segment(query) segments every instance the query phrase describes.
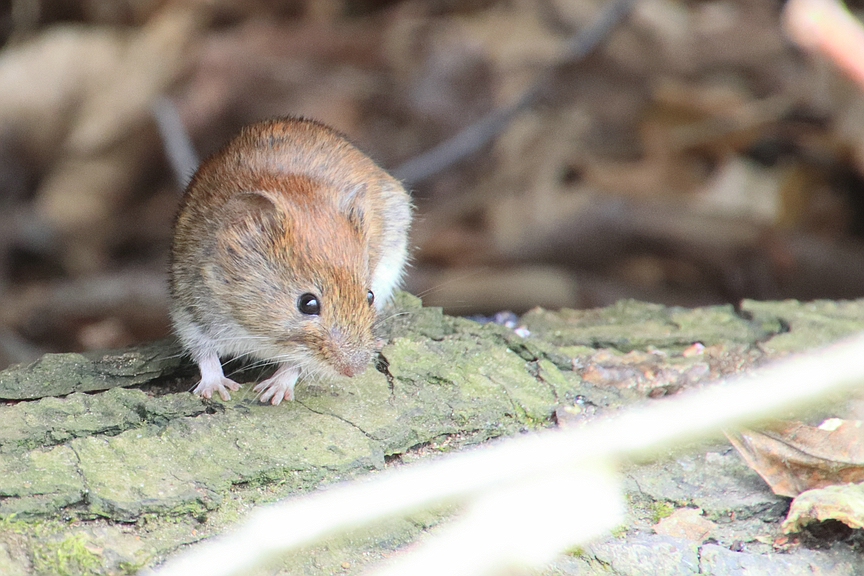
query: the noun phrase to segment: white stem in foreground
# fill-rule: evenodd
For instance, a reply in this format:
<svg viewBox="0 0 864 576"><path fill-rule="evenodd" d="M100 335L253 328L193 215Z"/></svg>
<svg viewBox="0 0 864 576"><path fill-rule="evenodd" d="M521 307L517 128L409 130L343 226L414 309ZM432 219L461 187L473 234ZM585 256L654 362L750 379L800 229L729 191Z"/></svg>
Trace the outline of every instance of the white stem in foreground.
<svg viewBox="0 0 864 576"><path fill-rule="evenodd" d="M226 576L238 574L287 551L380 519L448 502L469 503L469 513L434 539L401 558L397 568L384 569L380 574L493 574L506 568L501 561L538 565L560 550L585 542L619 522L622 495L608 472L622 457L641 455L712 433L724 427L761 418L814 401L824 394L864 383L864 336L860 336L723 382L709 388L647 404L574 430L545 432L507 440L491 446L389 471L370 479L339 485L262 509L233 531L195 546L152 573L161 576ZM502 556L493 539L497 537L511 554ZM512 507L515 513L508 515L505 505Z"/></svg>

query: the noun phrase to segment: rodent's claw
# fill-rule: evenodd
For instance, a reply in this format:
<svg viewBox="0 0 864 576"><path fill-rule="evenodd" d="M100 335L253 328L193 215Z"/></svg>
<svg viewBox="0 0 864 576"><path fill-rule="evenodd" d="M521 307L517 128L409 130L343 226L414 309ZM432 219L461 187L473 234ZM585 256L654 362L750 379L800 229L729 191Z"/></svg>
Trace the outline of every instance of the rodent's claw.
<svg viewBox="0 0 864 576"><path fill-rule="evenodd" d="M259 399L263 404L269 402L274 406L279 405L283 399L289 401L294 401L294 388L301 372L298 368L284 365L276 371L272 377L261 382L252 389L260 394Z"/></svg>
<svg viewBox="0 0 864 576"><path fill-rule="evenodd" d="M294 400L293 390L285 390L284 392L279 390L275 387L271 387L263 390L259 398L262 403L266 403L268 402L275 406L279 405L283 399L290 401Z"/></svg>
<svg viewBox="0 0 864 576"><path fill-rule="evenodd" d="M203 398L210 399L214 391L218 392L223 401L228 401L232 398L227 390L238 391L241 385L226 377L223 376L215 379L202 379L194 389L193 393Z"/></svg>

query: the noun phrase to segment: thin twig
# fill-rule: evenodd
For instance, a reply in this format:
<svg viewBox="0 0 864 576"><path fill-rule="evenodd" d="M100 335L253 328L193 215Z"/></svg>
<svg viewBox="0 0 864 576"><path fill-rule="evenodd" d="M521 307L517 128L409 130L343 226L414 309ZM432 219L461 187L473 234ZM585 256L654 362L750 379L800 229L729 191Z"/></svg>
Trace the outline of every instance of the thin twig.
<svg viewBox="0 0 864 576"><path fill-rule="evenodd" d="M180 190L185 188L198 166L199 159L187 130L176 106L168 97L160 96L152 103L152 112L157 124L166 154Z"/></svg>
<svg viewBox="0 0 864 576"><path fill-rule="evenodd" d="M399 179L415 185L441 172L478 151L501 133L517 114L534 105L554 77L556 71L563 65L569 65L582 60L593 52L600 43L629 13L635 0L613 0L602 12L596 21L586 29L574 35L568 42L561 56L551 65L544 70L534 84L525 91L516 102L507 107L493 111L480 120L466 128L454 136L392 170L392 174Z"/></svg>

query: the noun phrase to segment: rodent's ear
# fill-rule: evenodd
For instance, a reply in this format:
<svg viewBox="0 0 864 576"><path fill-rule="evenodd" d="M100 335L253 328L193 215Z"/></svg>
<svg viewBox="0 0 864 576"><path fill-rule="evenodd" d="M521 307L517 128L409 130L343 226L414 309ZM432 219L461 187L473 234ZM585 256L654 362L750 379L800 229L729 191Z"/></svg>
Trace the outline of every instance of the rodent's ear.
<svg viewBox="0 0 864 576"><path fill-rule="evenodd" d="M284 224L283 219L274 201L263 192L254 191L235 194L222 206L220 223L223 229L232 230L236 232L254 232L260 234L281 230Z"/></svg>
<svg viewBox="0 0 864 576"><path fill-rule="evenodd" d="M340 200L339 210L357 230L361 234L365 228L365 223L366 213L365 206L366 202L367 188L365 183L361 183L344 195Z"/></svg>

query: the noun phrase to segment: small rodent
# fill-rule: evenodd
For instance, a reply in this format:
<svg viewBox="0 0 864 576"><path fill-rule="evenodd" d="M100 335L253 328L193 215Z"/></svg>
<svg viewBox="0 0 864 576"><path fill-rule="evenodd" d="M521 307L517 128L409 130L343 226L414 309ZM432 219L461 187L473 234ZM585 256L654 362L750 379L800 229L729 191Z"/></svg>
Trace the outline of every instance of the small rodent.
<svg viewBox="0 0 864 576"><path fill-rule="evenodd" d="M224 375L219 357L247 357L279 364L274 375L253 387L262 402L280 403L283 399L292 400L294 387L300 374L353 376L364 371L372 357L374 345L373 328L377 311L389 300L404 273L412 204L402 185L334 130L319 122L298 118L283 118L247 126L221 150L203 162L187 187L176 219L171 256L171 315L177 335L200 369L201 379L193 392L208 399L216 392L227 401L239 385Z"/></svg>

